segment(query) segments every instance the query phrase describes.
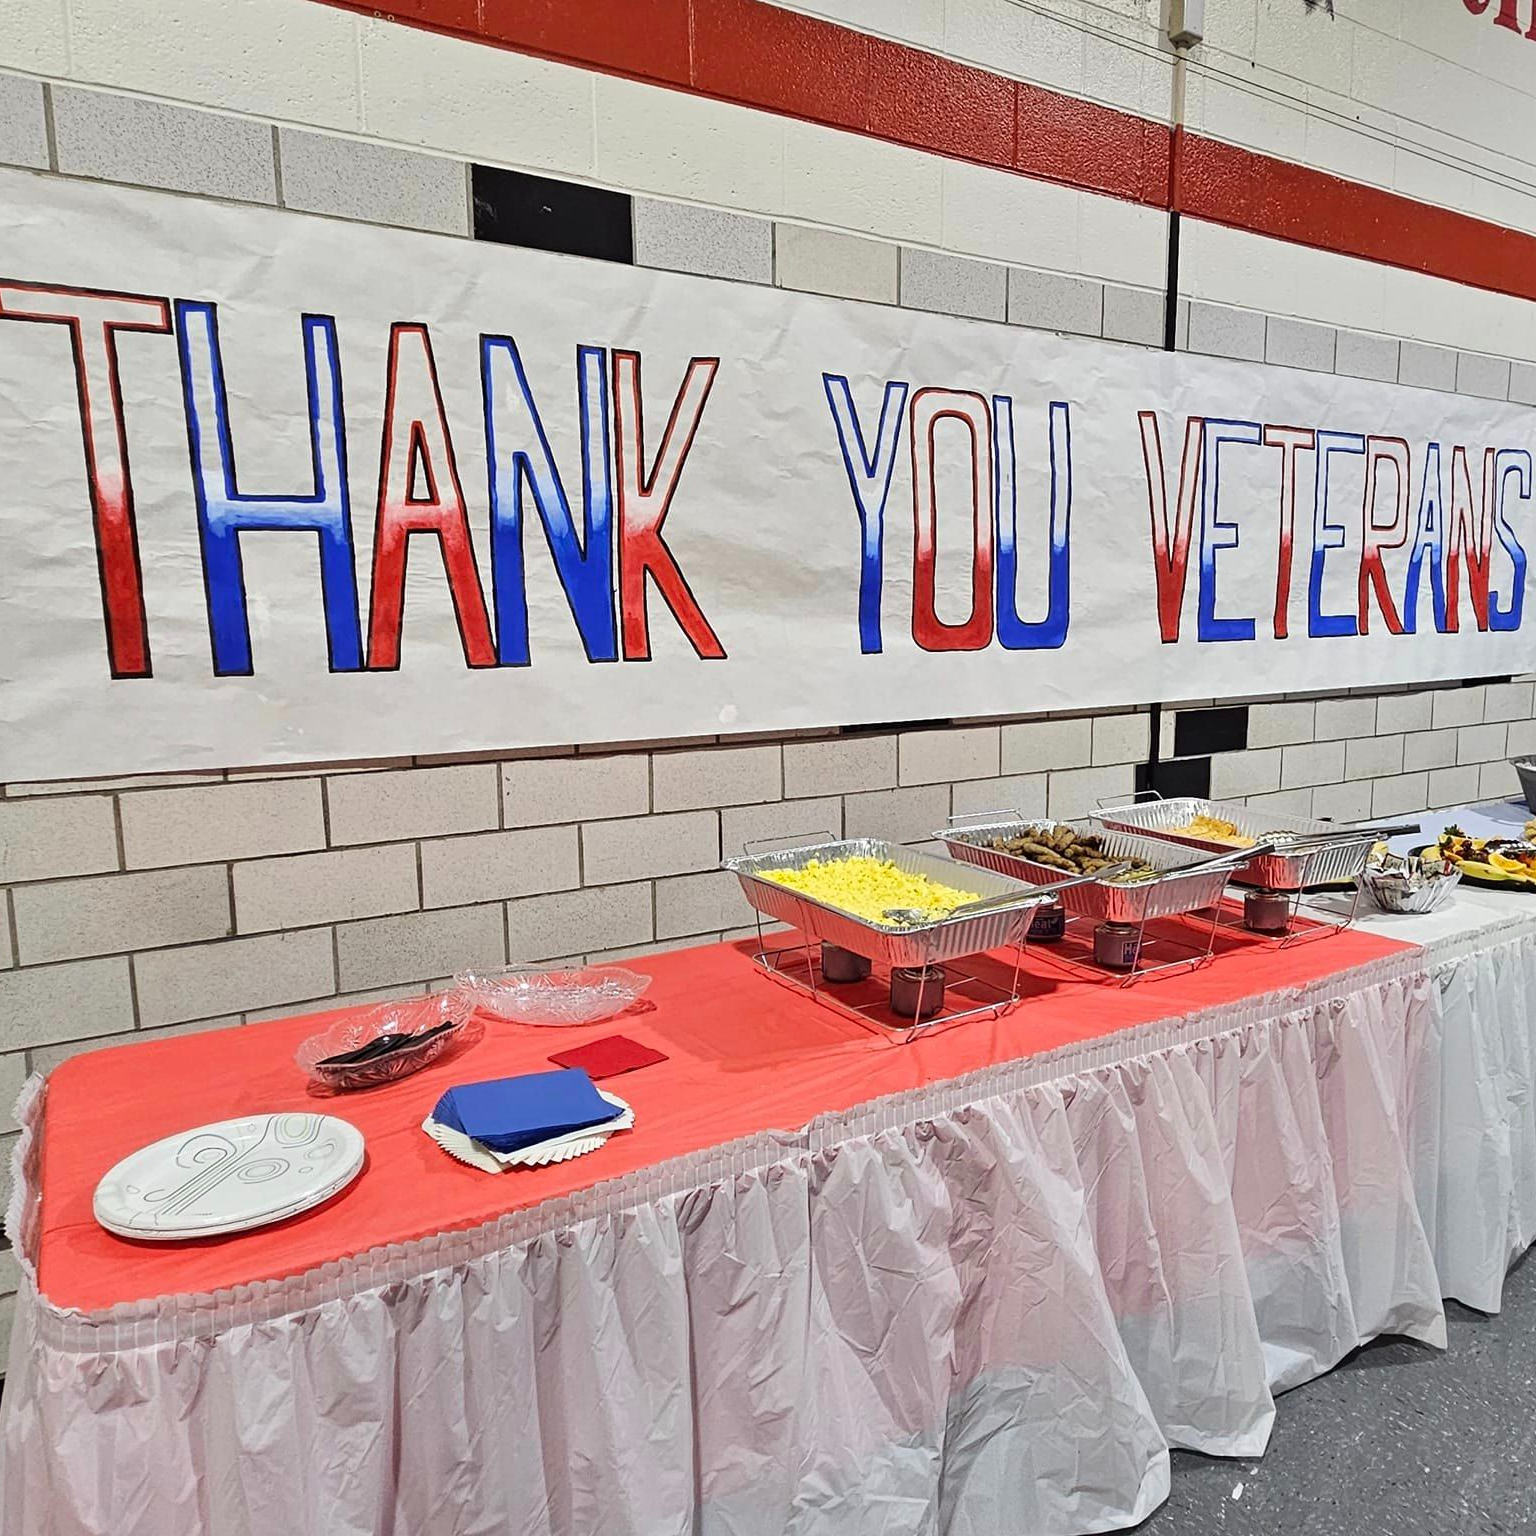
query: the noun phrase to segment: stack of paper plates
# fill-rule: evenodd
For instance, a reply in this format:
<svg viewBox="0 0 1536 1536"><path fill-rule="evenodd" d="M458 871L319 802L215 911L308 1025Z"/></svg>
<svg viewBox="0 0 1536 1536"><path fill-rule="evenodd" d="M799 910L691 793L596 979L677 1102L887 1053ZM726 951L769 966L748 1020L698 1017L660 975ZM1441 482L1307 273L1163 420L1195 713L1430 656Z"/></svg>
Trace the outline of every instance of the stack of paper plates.
<svg viewBox="0 0 1536 1536"><path fill-rule="evenodd" d="M94 1196L94 1214L102 1226L119 1235L144 1240L187 1240L243 1231L277 1222L318 1205L349 1184L363 1167L364 1143L361 1133L347 1122L328 1115L284 1113L223 1121L165 1138L125 1158L100 1181Z"/></svg>
<svg viewBox="0 0 1536 1536"><path fill-rule="evenodd" d="M599 1088L596 1092L617 1111L612 1120L543 1140L512 1152L496 1152L462 1132L442 1124L429 1116L421 1128L444 1150L459 1161L488 1172L502 1172L510 1168L541 1166L568 1160L599 1149L613 1132L628 1130L635 1124L633 1110L623 1099Z"/></svg>

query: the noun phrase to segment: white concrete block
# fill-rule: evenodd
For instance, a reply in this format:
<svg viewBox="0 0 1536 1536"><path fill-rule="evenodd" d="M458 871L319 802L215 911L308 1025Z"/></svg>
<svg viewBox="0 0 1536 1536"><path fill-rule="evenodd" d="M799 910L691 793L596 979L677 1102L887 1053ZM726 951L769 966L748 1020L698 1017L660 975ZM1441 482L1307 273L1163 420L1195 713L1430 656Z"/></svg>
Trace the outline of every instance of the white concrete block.
<svg viewBox="0 0 1536 1536"><path fill-rule="evenodd" d="M254 781L196 788L132 792L119 798L126 865L131 869L224 861L305 851L325 847L325 823L319 779Z"/></svg>
<svg viewBox="0 0 1536 1536"><path fill-rule="evenodd" d="M278 136L282 202L286 208L451 235L470 234L468 167L463 160L427 155L382 144L280 126Z"/></svg>
<svg viewBox="0 0 1536 1536"><path fill-rule="evenodd" d="M1088 716L1064 719L1025 722L1002 727L1001 769L1004 774L1013 774L1086 766L1092 762L1092 720Z"/></svg>
<svg viewBox="0 0 1536 1536"><path fill-rule="evenodd" d="M1407 771L1435 769L1454 765L1456 761L1458 729L1453 728L1439 731L1420 730L1408 734L1404 740L1403 768Z"/></svg>
<svg viewBox="0 0 1536 1536"><path fill-rule="evenodd" d="M36 169L47 169L49 162L43 88L41 81L0 73L0 163ZM0 22L0 37L4 36L4 24ZM9 57L1 47L0 57Z"/></svg>
<svg viewBox="0 0 1536 1536"><path fill-rule="evenodd" d="M898 782L903 785L933 784L994 776L1000 771L1000 728L993 726L903 732L898 739Z"/></svg>
<svg viewBox="0 0 1536 1536"><path fill-rule="evenodd" d="M811 227L781 222L775 225L775 282L782 288L892 304L897 303L899 247L893 244Z"/></svg>
<svg viewBox="0 0 1536 1536"><path fill-rule="evenodd" d="M483 163L552 170L568 174L590 174L594 168L594 76L588 72L517 53L385 21L364 20L359 25L364 128L370 136L465 157Z"/></svg>
<svg viewBox="0 0 1536 1536"><path fill-rule="evenodd" d="M1396 383L1399 371L1399 341L1393 338L1341 328L1337 331L1334 371L1340 375Z"/></svg>
<svg viewBox="0 0 1536 1536"><path fill-rule="evenodd" d="M282 121L356 130L362 126L359 110L357 17L336 8L279 0L260 5L211 6L203 0L69 0L69 32L69 77ZM430 35L397 26L396 30L424 40ZM432 68L422 52L421 69Z"/></svg>
<svg viewBox="0 0 1536 1536"><path fill-rule="evenodd" d="M1463 726L1457 730L1457 764L1462 765L1474 762L1486 762L1505 759L1508 727L1503 723Z"/></svg>
<svg viewBox="0 0 1536 1536"><path fill-rule="evenodd" d="M423 907L428 909L461 906L577 887L581 881L578 831L574 826L557 826L424 841L420 846Z"/></svg>
<svg viewBox="0 0 1536 1536"><path fill-rule="evenodd" d="M1506 750L1509 758L1536 756L1536 721L1518 721L1508 725Z"/></svg>
<svg viewBox="0 0 1536 1536"><path fill-rule="evenodd" d="M656 882L656 937L661 940L716 933L752 923L755 910L743 895L738 878L731 872L717 871L660 880Z"/></svg>
<svg viewBox="0 0 1536 1536"><path fill-rule="evenodd" d="M1428 808L1428 772L1412 772L1375 780L1372 785L1371 816L1381 818L1418 814Z"/></svg>
<svg viewBox="0 0 1536 1536"><path fill-rule="evenodd" d="M1374 696L1361 697L1325 698L1316 701L1314 739L1320 741L1369 736L1375 733L1377 701Z"/></svg>
<svg viewBox="0 0 1536 1536"><path fill-rule="evenodd" d="M780 748L771 744L654 754L651 764L653 807L657 813L776 801L782 797L782 765Z"/></svg>
<svg viewBox="0 0 1536 1536"><path fill-rule="evenodd" d="M1002 321L1007 317L1009 269L999 264L929 250L905 248L900 253L899 300L903 307L972 318Z"/></svg>
<svg viewBox="0 0 1536 1536"><path fill-rule="evenodd" d="M1263 748L1312 741L1315 733L1315 700L1297 700L1250 705L1248 723L1248 743L1250 748Z"/></svg>
<svg viewBox="0 0 1536 1536"><path fill-rule="evenodd" d="M59 170L67 174L266 204L276 203L276 184L271 129L267 123L212 113L126 95L57 85L52 89L54 132Z"/></svg>
<svg viewBox="0 0 1536 1536"><path fill-rule="evenodd" d="M654 936L652 886L642 882L525 898L507 903L507 918L511 958L514 963L543 961L557 957L647 943Z"/></svg>
<svg viewBox="0 0 1536 1536"><path fill-rule="evenodd" d="M782 121L784 153L784 214L797 220L873 234L907 243L939 247L942 243L942 160L939 156L785 117Z"/></svg>
<svg viewBox="0 0 1536 1536"><path fill-rule="evenodd" d="M1161 346L1164 338L1165 316L1165 300L1163 292L1124 287L1119 285L1106 285L1103 291L1102 333L1104 338L1148 346Z"/></svg>
<svg viewBox="0 0 1536 1536"><path fill-rule="evenodd" d="M778 216L785 211L784 123L774 114L606 75L585 75L595 95L595 175L604 184L645 193Z"/></svg>
<svg viewBox="0 0 1536 1536"><path fill-rule="evenodd" d="M650 807L650 759L643 752L624 755L521 760L502 763L501 780L505 826L513 827L646 814Z"/></svg>
<svg viewBox="0 0 1536 1536"><path fill-rule="evenodd" d="M1016 812L1022 818L1044 817L1047 813L1048 773L1035 773L955 783L952 787L952 814L957 817L974 816L996 811L1006 816Z"/></svg>
<svg viewBox="0 0 1536 1536"><path fill-rule="evenodd" d="M946 160L942 167L943 205L943 248L1037 269L1078 271L1083 248L1081 225L1085 195L1075 189L1017 175L999 169L958 160ZM1109 199L1094 199L1094 203L1109 203Z"/></svg>
<svg viewBox="0 0 1536 1536"><path fill-rule="evenodd" d="M1344 780L1345 746L1343 741L1323 741L1313 743L1289 745L1282 748L1281 786L1287 788L1334 784Z"/></svg>
<svg viewBox="0 0 1536 1536"><path fill-rule="evenodd" d="M232 867L236 923L241 934L280 929L299 928L415 910L419 904L417 852L414 844L400 843L243 862Z"/></svg>
<svg viewBox="0 0 1536 1536"><path fill-rule="evenodd" d="M1264 361L1266 327L1264 313L1196 300L1191 303L1188 348L1192 352L1256 361Z"/></svg>
<svg viewBox="0 0 1536 1536"><path fill-rule="evenodd" d="M1457 353L1445 348L1414 341L1403 340L1400 345L1398 381L1403 384L1449 391L1455 391L1458 361Z"/></svg>
<svg viewBox="0 0 1536 1536"><path fill-rule="evenodd" d="M127 874L20 886L12 894L21 963L26 965L227 937L232 930L227 875L221 866L212 865L142 874Z"/></svg>
<svg viewBox="0 0 1536 1536"><path fill-rule="evenodd" d="M899 843L917 843L929 841L936 830L945 827L950 811L949 785L934 785L846 795L845 800L845 836L849 838L877 838Z"/></svg>
<svg viewBox="0 0 1536 1536"><path fill-rule="evenodd" d="M1052 771L1049 776L1047 814L1059 818L1075 818L1089 814L1101 804L1122 803L1131 799L1135 791L1135 770L1132 764L1116 766L1097 767Z"/></svg>
<svg viewBox="0 0 1536 1536"><path fill-rule="evenodd" d="M379 988L339 994L297 1005L290 1004L269 1008L250 1010L243 1015L243 1023L256 1023L275 1019L310 1018L333 1014L344 1009L367 1007L423 996L434 991L446 990L453 985L451 978L445 986L437 987L425 982L414 982Z"/></svg>
<svg viewBox="0 0 1536 1536"><path fill-rule="evenodd" d="M1286 816L1311 817L1314 790L1307 788L1299 788L1248 797L1245 803L1250 807L1261 808L1271 813Z"/></svg>
<svg viewBox="0 0 1536 1536"><path fill-rule="evenodd" d="M1037 84L1078 94L1094 83L1083 79L1082 31L1075 14L1057 16L1042 9L1018 7L1005 0L965 0L963 4L949 3L945 10L944 51L954 56Z"/></svg>
<svg viewBox="0 0 1536 1536"><path fill-rule="evenodd" d="M1496 761L1481 764L1479 770L1478 796L1483 801L1511 799L1518 800L1522 798L1522 791L1518 773L1508 761Z"/></svg>
<svg viewBox="0 0 1536 1536"><path fill-rule="evenodd" d="M500 902L372 919L338 926L335 930L339 988L344 992L455 974L466 969L501 966L506 963L504 909Z"/></svg>
<svg viewBox="0 0 1536 1536"><path fill-rule="evenodd" d="M330 929L309 929L182 948L150 951L135 955L134 964L140 1020L147 1026L199 1019L331 995L336 989Z"/></svg>
<svg viewBox="0 0 1536 1536"><path fill-rule="evenodd" d="M1324 372L1334 372L1336 333L1333 327L1271 314L1266 322L1265 361L1273 364Z"/></svg>
<svg viewBox="0 0 1536 1536"><path fill-rule="evenodd" d="M40 75L63 76L69 73L69 29L66 0L8 0L0 9L0 57L10 67Z"/></svg>
<svg viewBox="0 0 1536 1536"><path fill-rule="evenodd" d="M789 798L833 795L894 787L897 782L897 738L893 735L851 735L840 738L807 742L786 742L783 748L785 797Z"/></svg>
<svg viewBox="0 0 1536 1536"><path fill-rule="evenodd" d="M135 1019L128 960L122 956L0 972L0 1050L9 1051L60 1040L93 1037L133 1030Z"/></svg>
<svg viewBox="0 0 1536 1536"><path fill-rule="evenodd" d="M1281 750L1279 746L1245 751L1217 753L1211 757L1211 796L1216 799L1243 799L1250 795L1271 793L1280 789Z"/></svg>
<svg viewBox="0 0 1536 1536"><path fill-rule="evenodd" d="M1486 693L1483 685L1468 687L1437 689L1432 694L1432 723L1435 729L1483 723L1486 704Z"/></svg>
<svg viewBox="0 0 1536 1536"><path fill-rule="evenodd" d="M635 265L763 284L773 283L774 237L772 220L688 203L635 197L632 209Z"/></svg>
<svg viewBox="0 0 1536 1536"><path fill-rule="evenodd" d="M8 969L14 964L16 959L11 936L10 905L10 894L0 888L0 970Z"/></svg>
<svg viewBox="0 0 1536 1536"><path fill-rule="evenodd" d="M107 796L66 797L0 802L0 884L103 872L118 869L117 839L112 800Z"/></svg>
<svg viewBox="0 0 1536 1536"><path fill-rule="evenodd" d="M1311 795L1310 810L1301 812L1314 818L1344 823L1358 822L1371 815L1371 808L1373 788L1371 781L1361 781L1320 785L1309 791L1302 789L1299 793Z"/></svg>
<svg viewBox="0 0 1536 1536"><path fill-rule="evenodd" d="M1150 715L1142 712L1108 714L1095 717L1092 723L1091 760L1094 766L1141 762L1147 759L1150 749Z"/></svg>
<svg viewBox="0 0 1536 1536"><path fill-rule="evenodd" d="M1398 732L1413 733L1429 730L1432 724L1434 694L1427 692L1379 695L1377 703L1376 730L1385 735Z"/></svg>
<svg viewBox="0 0 1536 1536"><path fill-rule="evenodd" d="M1444 809L1475 804L1480 800L1480 765L1471 765L1433 770L1429 773L1428 806L1434 809Z"/></svg>
<svg viewBox="0 0 1536 1536"><path fill-rule="evenodd" d="M1512 682L1505 684L1491 684L1485 686L1485 698L1484 719L1489 722L1500 721L1525 721L1533 718L1533 694L1536 690L1536 686L1529 682Z"/></svg>
<svg viewBox="0 0 1536 1536"><path fill-rule="evenodd" d="M1536 403L1536 363L1522 362L1515 362L1512 367L1508 398L1513 402L1531 405Z"/></svg>
<svg viewBox="0 0 1536 1536"><path fill-rule="evenodd" d="M1103 331L1104 287L1097 281L1065 274L1016 267L1009 270L1007 316L1010 323L1054 331L1097 336Z"/></svg>
<svg viewBox="0 0 1536 1536"><path fill-rule="evenodd" d="M1346 776L1349 780L1386 778L1402 773L1405 766L1405 738L1401 735L1388 735L1351 740L1346 743Z"/></svg>
<svg viewBox="0 0 1536 1536"><path fill-rule="evenodd" d="M499 793L497 767L492 762L344 776L328 779L326 788L331 846L392 841L492 830L499 824Z"/></svg>
<svg viewBox="0 0 1536 1536"><path fill-rule="evenodd" d="M722 857L742 855L747 843L764 843L770 840L785 842L802 841L821 833L830 833L834 839L841 838L843 805L840 796L767 803L760 806L723 809L721 813Z"/></svg>
<svg viewBox="0 0 1536 1536"><path fill-rule="evenodd" d="M689 812L583 824L581 831L584 884L592 886L694 872L716 867L720 860L719 819L715 811Z"/></svg>
<svg viewBox="0 0 1536 1536"><path fill-rule="evenodd" d="M1458 356L1455 387L1458 393L1497 400L1507 400L1511 381L1511 364L1509 359L1462 351Z"/></svg>

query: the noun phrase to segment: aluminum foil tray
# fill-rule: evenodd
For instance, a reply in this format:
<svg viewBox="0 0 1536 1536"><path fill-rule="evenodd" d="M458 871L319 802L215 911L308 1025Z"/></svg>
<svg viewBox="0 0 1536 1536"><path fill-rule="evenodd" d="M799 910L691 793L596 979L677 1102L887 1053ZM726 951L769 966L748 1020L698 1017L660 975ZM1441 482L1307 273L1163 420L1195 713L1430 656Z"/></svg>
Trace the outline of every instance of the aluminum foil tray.
<svg viewBox="0 0 1536 1536"><path fill-rule="evenodd" d="M993 840L1063 825L1099 835L1105 857L1116 860L1131 858L1164 870L1192 862L1194 857L1167 841L1109 829L1095 819L1067 821L1049 818L1034 820L1010 819L951 828L935 833L956 859L1047 887L1070 877L1069 872L988 846ZM1198 870L1132 883L1097 882L1074 887L1062 893L1059 900L1067 910L1101 921L1136 924L1156 918L1181 915L1216 905L1232 872L1230 865L1207 873Z"/></svg>
<svg viewBox="0 0 1536 1536"><path fill-rule="evenodd" d="M1281 891L1352 882L1363 872L1374 838L1330 822L1275 814L1239 804L1192 797L1183 797L1102 808L1096 817L1108 827L1149 836L1210 853L1233 852L1232 845L1188 835L1177 830L1203 814L1232 822L1242 834L1260 841L1283 838L1285 834L1336 833L1338 838L1325 843L1311 843L1289 854L1282 844L1271 853L1236 865L1230 876L1237 883Z"/></svg>
<svg viewBox="0 0 1536 1536"><path fill-rule="evenodd" d="M1034 886L998 873L959 868L953 861L878 839L857 839L819 843L725 859L723 866L737 875L746 899L766 917L801 930L809 940L832 944L890 966L932 965L1021 942L1033 911L1050 898ZM854 855L889 860L904 872L917 874L988 897L1017 894L1018 905L906 928L879 925L761 877L767 870L798 869L814 858L828 860Z"/></svg>

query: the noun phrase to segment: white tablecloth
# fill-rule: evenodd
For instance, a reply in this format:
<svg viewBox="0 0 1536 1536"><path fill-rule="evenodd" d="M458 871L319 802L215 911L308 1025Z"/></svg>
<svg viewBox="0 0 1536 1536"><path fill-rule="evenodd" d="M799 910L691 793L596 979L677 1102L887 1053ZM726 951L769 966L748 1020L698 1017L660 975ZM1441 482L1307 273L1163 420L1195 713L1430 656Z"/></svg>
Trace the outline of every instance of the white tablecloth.
<svg viewBox="0 0 1536 1536"><path fill-rule="evenodd" d="M625 1536L1064 1535L1133 1525L1166 1496L1170 1445L1251 1457L1265 1448L1278 1391L1309 1379L1383 1331L1444 1343L1443 1295L1496 1310L1506 1264L1536 1235L1536 1095L1532 1095L1536 903L1470 893L1447 915L1370 922L1425 946L1235 1010L1183 1018L684 1159L468 1233L376 1252L289 1282L84 1315L62 1313L35 1295L27 1207L44 1085L25 1093L12 1223L25 1271L0 1417L0 1512L14 1536L267 1536Z"/></svg>

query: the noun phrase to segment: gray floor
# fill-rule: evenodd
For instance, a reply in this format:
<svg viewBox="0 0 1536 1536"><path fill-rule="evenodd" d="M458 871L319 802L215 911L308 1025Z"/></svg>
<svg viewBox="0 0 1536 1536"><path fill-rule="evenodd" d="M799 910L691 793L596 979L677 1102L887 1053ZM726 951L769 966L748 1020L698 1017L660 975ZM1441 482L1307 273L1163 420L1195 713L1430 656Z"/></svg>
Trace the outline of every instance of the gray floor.
<svg viewBox="0 0 1536 1536"><path fill-rule="evenodd" d="M1327 1376L1281 1397L1268 1453L1258 1462L1216 1460L1176 1452L1170 1500L1136 1531L1142 1536L1376 1536L1532 1536L1536 1531L1536 1258L1529 1254L1507 1281L1504 1312L1491 1318L1448 1303L1449 1349L1442 1354L1402 1340L1381 1341L1359 1352Z"/></svg>

